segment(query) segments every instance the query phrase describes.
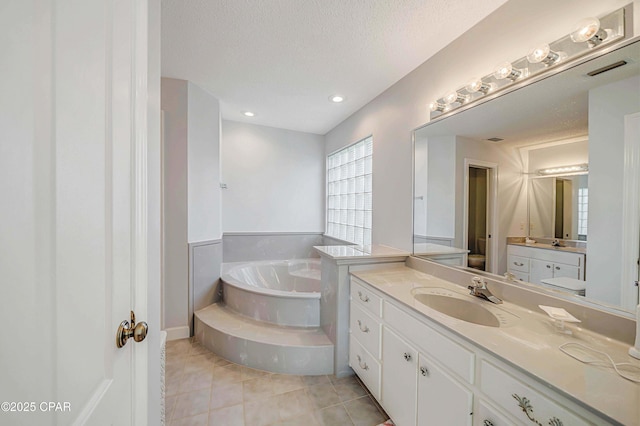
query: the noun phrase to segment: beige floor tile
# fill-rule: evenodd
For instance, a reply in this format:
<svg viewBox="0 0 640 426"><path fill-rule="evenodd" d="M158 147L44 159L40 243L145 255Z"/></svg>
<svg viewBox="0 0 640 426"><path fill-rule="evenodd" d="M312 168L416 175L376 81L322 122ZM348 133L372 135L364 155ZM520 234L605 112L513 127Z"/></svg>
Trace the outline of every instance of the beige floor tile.
<svg viewBox="0 0 640 426"><path fill-rule="evenodd" d="M212 371L213 375L212 381L214 386L219 385L233 383L242 381L242 375L240 367L236 365L230 364L230 365L219 367L214 367Z"/></svg>
<svg viewBox="0 0 640 426"><path fill-rule="evenodd" d="M169 425L172 426L208 426L208 413L204 413L199 415L195 416L172 420Z"/></svg>
<svg viewBox="0 0 640 426"><path fill-rule="evenodd" d="M197 371L204 371L213 369L215 365L215 355L211 353L207 353L209 354L204 354L192 356L187 359L184 366L184 371L185 373Z"/></svg>
<svg viewBox="0 0 640 426"><path fill-rule="evenodd" d="M169 421L172 417L172 416L177 398L177 394L172 396L165 396L165 420L168 425Z"/></svg>
<svg viewBox="0 0 640 426"><path fill-rule="evenodd" d="M170 396L178 394L181 382L182 376L181 376L168 380L170 379L165 379L165 396Z"/></svg>
<svg viewBox="0 0 640 426"><path fill-rule="evenodd" d="M206 371L196 371L183 374L180 384L179 393L188 392L201 389L208 389L211 387L213 374L212 371L204 370Z"/></svg>
<svg viewBox="0 0 640 426"><path fill-rule="evenodd" d="M347 402L344 405L355 426L368 426L377 425L387 420L379 411L374 403L368 395L364 397Z"/></svg>
<svg viewBox="0 0 640 426"><path fill-rule="evenodd" d="M212 354L214 355L214 361L216 366L225 366L233 364L233 363L220 356L216 354Z"/></svg>
<svg viewBox="0 0 640 426"><path fill-rule="evenodd" d="M243 399L246 403L246 401L251 401L259 399L263 399L274 395L273 385L270 380L268 376L265 377L247 380L242 382L243 388Z"/></svg>
<svg viewBox="0 0 640 426"><path fill-rule="evenodd" d="M302 376L302 379L305 386L309 386L321 384L329 384L330 382L329 377L326 375L320 375L316 376Z"/></svg>
<svg viewBox="0 0 640 426"><path fill-rule="evenodd" d="M333 385L329 383L325 384L319 384L307 387L306 390L309 397L315 409L320 409L324 408L340 403L341 401Z"/></svg>
<svg viewBox="0 0 640 426"><path fill-rule="evenodd" d="M263 377L266 376L271 375L271 373L266 371L253 369L245 366L242 366L241 370L242 374L242 380L246 380Z"/></svg>
<svg viewBox="0 0 640 426"><path fill-rule="evenodd" d="M276 422L280 421L277 401L276 397L271 397L267 398L244 403L244 418L246 426L266 426Z"/></svg>
<svg viewBox="0 0 640 426"><path fill-rule="evenodd" d="M192 356L210 353L212 352L197 342L193 342L191 345L191 348L188 354Z"/></svg>
<svg viewBox="0 0 640 426"><path fill-rule="evenodd" d="M348 382L343 384L339 384L333 385L341 401L344 402L361 397L367 395L367 391L356 381L352 382Z"/></svg>
<svg viewBox="0 0 640 426"><path fill-rule="evenodd" d="M314 412L303 414L303 415L285 420L278 421L272 425L274 426L322 426L322 424L318 413Z"/></svg>
<svg viewBox="0 0 640 426"><path fill-rule="evenodd" d="M274 393L275 394L279 394L289 392L295 390L304 388L305 386L302 380L301 376L291 375L275 374L270 375Z"/></svg>
<svg viewBox="0 0 640 426"><path fill-rule="evenodd" d="M276 397L280 418L282 420L286 420L295 417L301 416L315 410L311 400L304 389L297 390L278 395Z"/></svg>
<svg viewBox="0 0 640 426"><path fill-rule="evenodd" d="M242 382L238 382L229 384L213 386L211 391L211 395L209 407L212 410L244 403L243 402L243 387Z"/></svg>
<svg viewBox="0 0 640 426"><path fill-rule="evenodd" d="M357 379L356 379L355 375L352 375L339 378L333 375L328 376L332 384L336 385L343 384L357 383Z"/></svg>
<svg viewBox="0 0 640 426"><path fill-rule="evenodd" d="M189 339L181 339L177 340L166 341L166 351L167 355L174 355L178 354L183 353L187 354L191 348L191 344Z"/></svg>
<svg viewBox="0 0 640 426"><path fill-rule="evenodd" d="M317 411L317 416L322 426L349 426L354 425L350 418L346 410L342 404L340 404Z"/></svg>
<svg viewBox="0 0 640 426"><path fill-rule="evenodd" d="M172 421L181 418L194 416L200 414L207 413L209 409L210 395L211 390L208 388L201 390L179 394L177 398L174 410L172 417Z"/></svg>
<svg viewBox="0 0 640 426"><path fill-rule="evenodd" d="M244 417L244 408L242 404L232 406L210 411L209 418L209 426L245 426Z"/></svg>

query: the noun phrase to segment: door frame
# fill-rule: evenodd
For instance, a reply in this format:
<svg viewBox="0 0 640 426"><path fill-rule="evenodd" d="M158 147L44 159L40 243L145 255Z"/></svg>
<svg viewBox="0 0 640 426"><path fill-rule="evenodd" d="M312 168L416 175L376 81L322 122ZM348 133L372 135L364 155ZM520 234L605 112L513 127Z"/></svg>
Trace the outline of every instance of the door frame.
<svg viewBox="0 0 640 426"><path fill-rule="evenodd" d="M622 272L621 305L625 310L634 312L640 301L640 289L632 283L640 278L640 267L638 263L640 255L640 184L640 143L637 138L640 134L640 112L624 116L624 168L622 222L622 245L621 268Z"/></svg>
<svg viewBox="0 0 640 426"><path fill-rule="evenodd" d="M464 187L462 205L463 216L462 239L462 244L464 248L468 248L468 234L469 214L468 210L469 184L469 168L473 167L487 169L488 174L487 179L488 188L487 193L487 240L485 272L497 273L498 266L497 257L498 242L497 209L498 165L497 163L490 162L468 158L464 158Z"/></svg>

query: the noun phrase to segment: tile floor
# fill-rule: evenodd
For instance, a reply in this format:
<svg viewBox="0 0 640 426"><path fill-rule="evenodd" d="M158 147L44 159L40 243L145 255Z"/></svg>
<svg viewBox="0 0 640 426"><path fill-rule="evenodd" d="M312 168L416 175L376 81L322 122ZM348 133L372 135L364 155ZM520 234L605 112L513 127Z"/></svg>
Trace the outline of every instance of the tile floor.
<svg viewBox="0 0 640 426"><path fill-rule="evenodd" d="M388 418L377 406L367 390L353 377L337 379L333 376L302 376L275 374L234 364L214 354L196 342L189 339L167 341L165 386L166 392L166 424L172 426L194 425L237 426L297 425L304 426L372 426L380 424Z"/></svg>

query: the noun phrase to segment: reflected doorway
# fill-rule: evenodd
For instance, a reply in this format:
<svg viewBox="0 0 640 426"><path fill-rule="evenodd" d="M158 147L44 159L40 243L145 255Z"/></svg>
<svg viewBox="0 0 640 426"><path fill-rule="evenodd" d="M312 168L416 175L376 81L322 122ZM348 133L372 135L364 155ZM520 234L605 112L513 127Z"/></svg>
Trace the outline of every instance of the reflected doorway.
<svg viewBox="0 0 640 426"><path fill-rule="evenodd" d="M497 165L480 161L465 159L465 195L464 246L469 250L467 266L474 269L490 272L495 272L494 259L494 246L493 242L495 238L493 222L496 196L495 196Z"/></svg>

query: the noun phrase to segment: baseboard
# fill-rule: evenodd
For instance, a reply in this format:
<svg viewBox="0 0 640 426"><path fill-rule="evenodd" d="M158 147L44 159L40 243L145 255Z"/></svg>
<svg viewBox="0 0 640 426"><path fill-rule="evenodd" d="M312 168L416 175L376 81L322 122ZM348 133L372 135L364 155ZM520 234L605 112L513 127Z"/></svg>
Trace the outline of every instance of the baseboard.
<svg viewBox="0 0 640 426"><path fill-rule="evenodd" d="M167 334L167 341L182 339L190 337L190 331L189 326L182 326L176 327L168 328L164 330Z"/></svg>

